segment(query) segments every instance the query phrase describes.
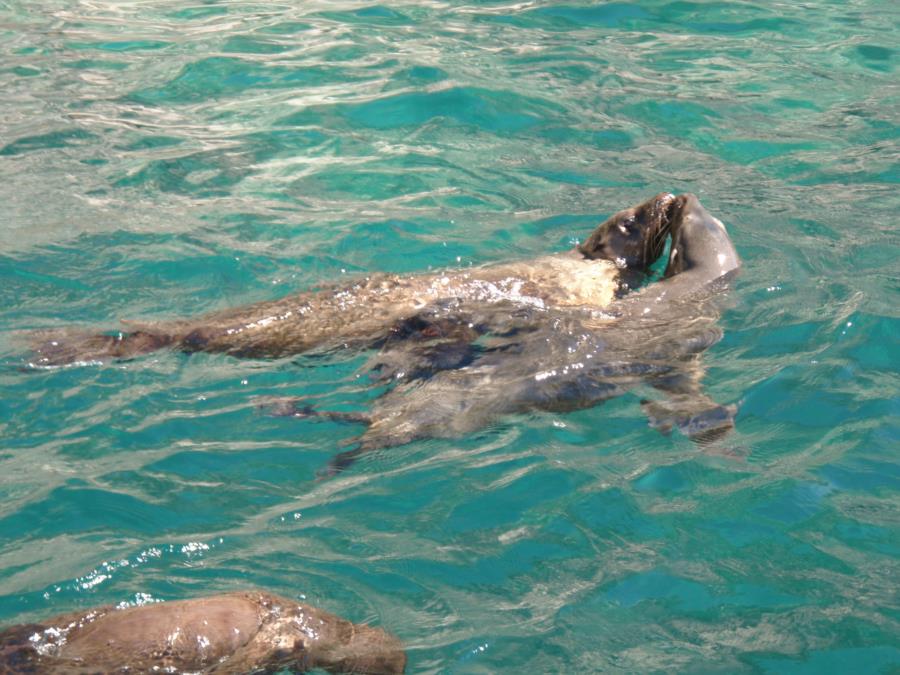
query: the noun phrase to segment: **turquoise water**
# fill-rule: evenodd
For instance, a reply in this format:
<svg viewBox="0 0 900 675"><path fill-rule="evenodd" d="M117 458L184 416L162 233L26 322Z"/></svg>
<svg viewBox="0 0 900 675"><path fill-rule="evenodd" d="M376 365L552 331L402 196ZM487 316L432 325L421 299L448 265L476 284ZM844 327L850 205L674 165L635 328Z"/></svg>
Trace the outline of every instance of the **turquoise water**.
<svg viewBox="0 0 900 675"><path fill-rule="evenodd" d="M898 209L898 9L894 2L391 3L0 0L0 392L0 621L11 624L95 604L167 600L257 585L393 631L408 645L411 672L662 672L871 673L900 671L900 557ZM315 474L359 428L261 416L252 399L271 394L305 396L325 407L360 407L377 394L359 375L364 354L265 361L166 352L107 366L22 371L21 331L73 324L114 327L119 318L168 318L274 298L328 279L370 271L410 271L534 255L567 248L607 214L663 190L694 191L728 226L746 266L722 322L726 337L706 354L709 394L740 406L736 431L714 455L649 428L633 394L591 410L517 417L460 440L419 442L371 456L335 479L315 483Z"/></svg>

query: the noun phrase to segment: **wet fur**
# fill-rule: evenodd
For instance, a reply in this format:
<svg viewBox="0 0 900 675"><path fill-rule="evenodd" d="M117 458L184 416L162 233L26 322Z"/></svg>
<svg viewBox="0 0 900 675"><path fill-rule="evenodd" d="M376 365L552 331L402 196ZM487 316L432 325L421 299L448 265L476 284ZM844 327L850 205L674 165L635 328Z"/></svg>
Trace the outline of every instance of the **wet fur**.
<svg viewBox="0 0 900 675"><path fill-rule="evenodd" d="M577 250L534 259L431 274L404 276L379 273L344 285L330 287L190 319L152 323L126 322L127 331L104 334L67 329L35 336L33 365L48 366L128 358L166 347L187 351L221 352L241 357L276 358L313 350L347 346L363 348L385 338L395 325L421 312L483 311L486 316L496 316L491 307L528 307L540 310L563 307L603 308L611 304L622 289L635 283L661 252L668 225L667 210L674 197L663 193L636 207L619 212L605 222Z"/></svg>
<svg viewBox="0 0 900 675"><path fill-rule="evenodd" d="M349 286L309 292L195 319L142 326L131 333L44 344L39 351L43 364L130 356L162 347L224 352L238 356L274 357L341 345L381 349L371 368L396 384L375 401L369 414L317 411L305 401L279 400L267 407L272 414L324 418L369 425L354 448L337 456L329 471L343 470L363 453L424 438L460 436L482 427L503 415L533 410L564 411L590 407L646 382L660 394L660 399L641 402L652 426L665 433L677 428L702 444L717 439L733 427L734 408L715 403L702 392L700 354L719 339L717 300L741 265L723 224L711 216L693 195L660 195L608 219L576 251L520 262L490 265L470 270L406 277L379 274ZM642 276L660 255L668 235L673 239L664 279L634 293L616 293Z"/></svg>
<svg viewBox="0 0 900 675"><path fill-rule="evenodd" d="M319 609L264 592L249 591L203 598L146 605L127 609L99 608L62 615L38 623L10 627L0 633L0 675L28 673L55 675L121 672L193 672L197 673L304 672L318 668L334 673L403 673L407 658L398 640L381 629L356 624Z"/></svg>

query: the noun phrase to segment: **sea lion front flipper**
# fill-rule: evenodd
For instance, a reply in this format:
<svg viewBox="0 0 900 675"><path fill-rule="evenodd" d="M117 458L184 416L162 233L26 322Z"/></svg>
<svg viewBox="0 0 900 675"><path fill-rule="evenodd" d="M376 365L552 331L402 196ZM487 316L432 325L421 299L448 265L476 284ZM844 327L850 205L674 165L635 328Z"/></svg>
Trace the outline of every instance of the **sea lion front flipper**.
<svg viewBox="0 0 900 675"><path fill-rule="evenodd" d="M323 480L334 476L350 467L356 460L360 456L368 450L361 447L357 447L350 450L339 453L332 458L328 463L326 467L318 471L317 480Z"/></svg>
<svg viewBox="0 0 900 675"><path fill-rule="evenodd" d="M341 445L355 445L355 447L336 454L319 474L319 479L331 477L349 468L358 458L367 453L391 447L403 445L422 437L427 436L416 422L415 415L410 415L408 411L400 411L399 414L382 417L374 414L369 421L369 425L362 435ZM390 398L393 392L389 392L385 397Z"/></svg>
<svg viewBox="0 0 900 675"><path fill-rule="evenodd" d="M257 403L257 409L270 416L325 420L343 423L372 425L372 416L364 413L354 412L319 410L308 404L303 397L284 397L282 398L269 398ZM337 454L329 463L326 468L318 473L319 480L333 476L347 468L361 455L380 446L369 443L364 434L360 438L351 440L340 444L345 446L356 444L355 448Z"/></svg>
<svg viewBox="0 0 900 675"><path fill-rule="evenodd" d="M659 391L666 392L666 397L661 400L641 400L641 406L648 418L650 425L666 435L676 428L701 446L710 443L724 436L734 428L734 420L737 410L736 405L721 405L703 393L700 381L702 369L698 366L691 370L651 380L650 384Z"/></svg>

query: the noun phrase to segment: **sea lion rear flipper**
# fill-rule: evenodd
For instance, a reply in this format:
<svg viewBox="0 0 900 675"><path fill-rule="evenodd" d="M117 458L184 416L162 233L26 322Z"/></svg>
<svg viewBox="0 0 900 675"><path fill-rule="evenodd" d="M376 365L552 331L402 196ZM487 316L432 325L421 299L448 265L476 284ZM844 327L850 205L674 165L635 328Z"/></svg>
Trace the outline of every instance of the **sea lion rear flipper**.
<svg viewBox="0 0 900 675"><path fill-rule="evenodd" d="M58 366L79 363L101 362L113 359L127 359L171 345L173 341L170 335L141 331L126 333L106 334L81 331L64 330L60 331L40 332L35 334L32 344L32 351L35 357L32 363L36 366Z"/></svg>
<svg viewBox="0 0 900 675"><path fill-rule="evenodd" d="M675 428L702 446L725 436L734 426L734 418L738 408L733 405L721 405L703 393L701 382L703 370L699 364L694 363L691 369L651 380L650 384L667 395L664 399L655 401L641 400L641 406L648 418L650 425L666 435Z"/></svg>
<svg viewBox="0 0 900 675"><path fill-rule="evenodd" d="M677 428L684 434L700 445L708 444L724 436L734 428L734 419L737 409L734 405L725 406L717 404L710 399L689 399L679 396L660 401L642 400L641 406L648 418L650 425L665 434L670 433L673 428Z"/></svg>

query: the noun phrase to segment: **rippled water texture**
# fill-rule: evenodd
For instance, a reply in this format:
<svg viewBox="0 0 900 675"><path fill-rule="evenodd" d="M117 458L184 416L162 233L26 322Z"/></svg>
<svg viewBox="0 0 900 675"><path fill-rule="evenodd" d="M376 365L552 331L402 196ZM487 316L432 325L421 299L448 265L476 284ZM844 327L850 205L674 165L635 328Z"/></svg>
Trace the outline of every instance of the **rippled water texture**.
<svg viewBox="0 0 900 675"><path fill-rule="evenodd" d="M403 3L55 0L0 0L0 392L0 619L8 624L102 603L180 598L255 585L389 628L408 644L412 672L896 672L900 664L898 411L898 5L894 2ZM119 318L168 318L271 298L344 274L418 270L540 254L567 248L603 216L664 189L695 192L728 226L746 265L722 324L727 334L707 355L709 394L740 406L736 431L716 455L648 428L634 394L573 414L520 416L461 440L417 442L364 459L339 478L315 483L314 474L360 429L329 423L264 417L253 408L254 396L294 394L331 408L360 409L377 393L357 375L366 357L348 354L269 361L164 352L121 364L22 371L21 330L75 324L115 327Z"/></svg>

